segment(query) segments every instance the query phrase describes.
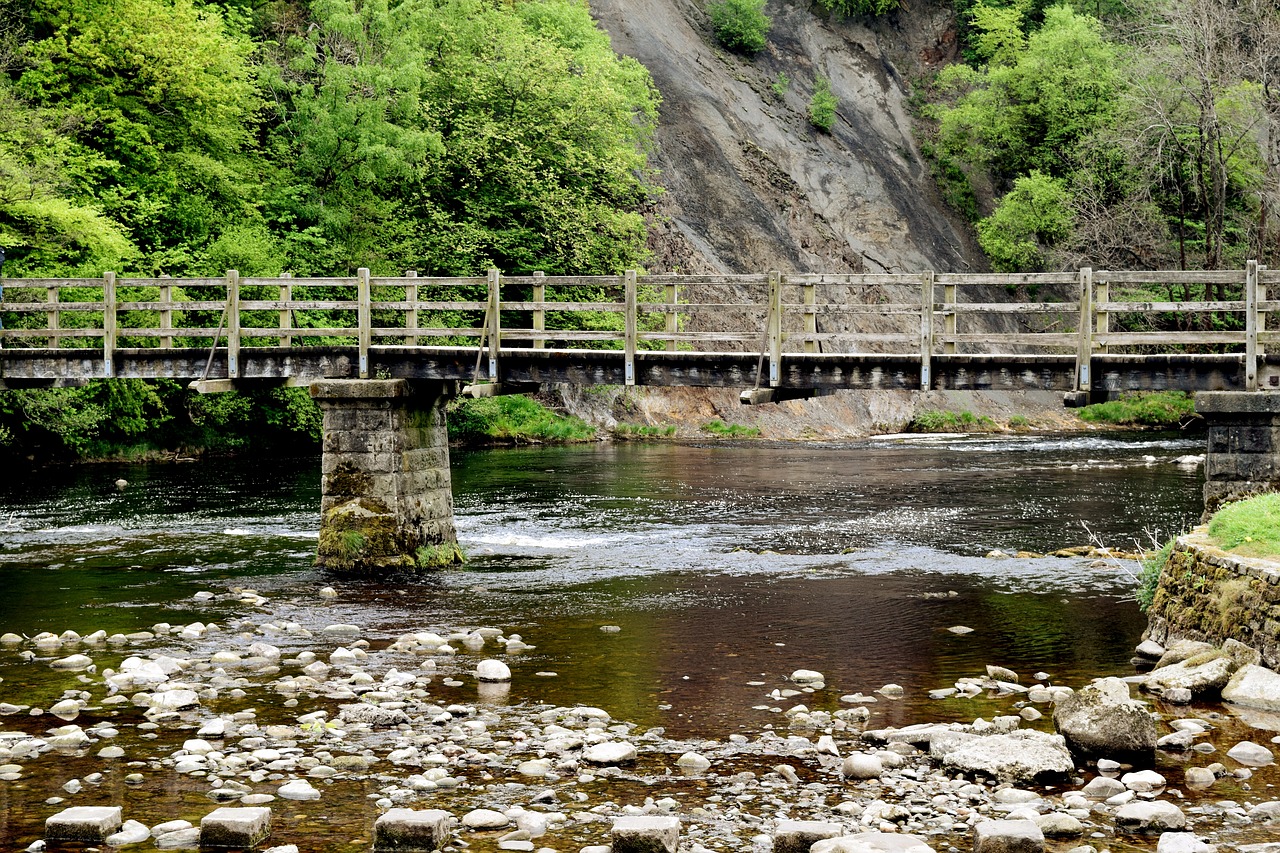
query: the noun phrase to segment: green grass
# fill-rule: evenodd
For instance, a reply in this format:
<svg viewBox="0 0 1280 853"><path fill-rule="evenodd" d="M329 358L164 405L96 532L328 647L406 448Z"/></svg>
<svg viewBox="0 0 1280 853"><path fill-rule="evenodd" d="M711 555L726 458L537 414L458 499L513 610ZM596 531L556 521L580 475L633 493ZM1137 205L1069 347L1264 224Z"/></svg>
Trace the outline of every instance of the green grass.
<svg viewBox="0 0 1280 853"><path fill-rule="evenodd" d="M1136 392L1123 394L1119 399L1083 407L1078 411L1079 417L1088 422L1131 426L1168 427L1178 427L1195 416L1193 399L1182 391L1162 391L1158 392Z"/></svg>
<svg viewBox="0 0 1280 853"><path fill-rule="evenodd" d="M1210 519L1208 531L1213 543L1224 550L1232 551L1243 556L1261 558L1280 558L1280 493L1268 493L1225 505Z"/></svg>
<svg viewBox="0 0 1280 853"><path fill-rule="evenodd" d="M613 429L615 436L626 438L648 438L669 437L675 435L678 429L674 426L659 427L639 424L619 423Z"/></svg>
<svg viewBox="0 0 1280 853"><path fill-rule="evenodd" d="M997 431L1001 428L993 419L984 415L976 415L968 411L959 412L940 410L927 410L916 415L907 426L907 431L924 433L943 432L984 432Z"/></svg>
<svg viewBox="0 0 1280 853"><path fill-rule="evenodd" d="M760 435L760 429L737 424L727 424L717 419L702 425L701 429L714 435L725 437L756 437Z"/></svg>
<svg viewBox="0 0 1280 853"><path fill-rule="evenodd" d="M577 418L560 416L532 398L519 395L507 396L458 401L450 407L447 420L451 440L480 443L490 442L509 443L529 442L546 443L567 443L589 441L596 437L596 429Z"/></svg>
<svg viewBox="0 0 1280 853"><path fill-rule="evenodd" d="M1171 538L1158 549L1144 554L1138 576L1139 584L1136 595L1140 608L1143 612L1147 611L1151 605L1158 586L1160 577L1172 552L1175 539Z"/></svg>
<svg viewBox="0 0 1280 853"><path fill-rule="evenodd" d="M1012 415L1008 421L1008 425L1012 428L1025 428L1031 426L1030 421L1027 417L1020 415Z"/></svg>

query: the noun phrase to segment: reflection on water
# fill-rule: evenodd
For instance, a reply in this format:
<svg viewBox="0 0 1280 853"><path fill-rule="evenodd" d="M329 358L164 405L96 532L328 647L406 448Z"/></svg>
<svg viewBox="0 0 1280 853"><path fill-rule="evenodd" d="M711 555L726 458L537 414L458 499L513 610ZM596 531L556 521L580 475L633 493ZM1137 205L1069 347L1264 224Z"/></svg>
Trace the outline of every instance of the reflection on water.
<svg viewBox="0 0 1280 853"><path fill-rule="evenodd" d="M310 567L318 517L318 460L307 458L268 463L215 460L194 465L53 470L0 483L0 558L7 593L0 602L0 631L113 631L216 617L190 604L193 592L245 584L274 597L300 622L361 624L373 640L440 626L493 624L521 632L534 646L522 667L559 672L559 677L517 682L515 699L604 706L616 716L691 734L761 724L761 691L746 682L777 679L802 666L827 672L830 689L813 704L894 681L916 692L948 684L993 662L1067 682L1124 668L1143 621L1130 597L1134 565L1074 559L988 560L989 549L1046 551L1088 542L1083 522L1108 545L1127 548L1149 531L1178 531L1199 516L1198 472L1172 464L1175 457L1200 450L1200 442L1171 437L901 437L846 445L765 444L725 445L632 444L454 453L454 482L459 534L472 561L461 571L384 583L342 583L342 597L320 604L314 590L331 581ZM932 713L909 702L897 705L904 716ZM956 624L976 629L963 637L945 630ZM113 484L119 476L131 482L122 493Z"/></svg>

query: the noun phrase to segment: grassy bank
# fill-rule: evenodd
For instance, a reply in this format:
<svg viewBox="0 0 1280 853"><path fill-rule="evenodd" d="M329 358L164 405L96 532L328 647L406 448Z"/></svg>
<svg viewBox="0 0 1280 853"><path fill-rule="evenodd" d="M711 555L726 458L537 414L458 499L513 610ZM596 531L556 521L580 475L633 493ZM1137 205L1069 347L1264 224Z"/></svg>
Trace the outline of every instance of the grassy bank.
<svg viewBox="0 0 1280 853"><path fill-rule="evenodd" d="M1078 412L1079 417L1086 422L1121 426L1163 429L1181 428L1196 418L1193 399L1187 393L1178 391L1124 393L1119 399L1083 407Z"/></svg>
<svg viewBox="0 0 1280 853"><path fill-rule="evenodd" d="M535 399L521 395L455 401L448 409L448 429L450 440L470 444L569 443L591 441L596 439L596 429L577 418L559 415Z"/></svg>
<svg viewBox="0 0 1280 853"><path fill-rule="evenodd" d="M1271 559L1280 559L1280 494L1269 493L1225 505L1210 520L1208 530L1211 540L1216 546L1241 556Z"/></svg>

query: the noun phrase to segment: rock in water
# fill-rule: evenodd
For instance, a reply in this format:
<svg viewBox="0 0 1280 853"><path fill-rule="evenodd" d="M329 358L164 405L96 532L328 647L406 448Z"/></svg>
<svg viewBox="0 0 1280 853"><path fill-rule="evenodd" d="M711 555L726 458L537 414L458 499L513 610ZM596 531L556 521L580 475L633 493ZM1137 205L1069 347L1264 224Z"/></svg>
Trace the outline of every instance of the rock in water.
<svg viewBox="0 0 1280 853"><path fill-rule="evenodd" d="M489 659L481 661L477 666L475 674L478 681L495 683L508 682L513 678L510 668L504 663L497 660Z"/></svg>
<svg viewBox="0 0 1280 853"><path fill-rule="evenodd" d="M1266 668L1255 665L1244 665L1236 672L1222 691L1222 699L1233 704L1269 711L1280 712L1280 674Z"/></svg>
<svg viewBox="0 0 1280 853"><path fill-rule="evenodd" d="M1128 684L1117 678L1103 678L1072 694L1056 705L1053 716L1055 727L1063 735L1071 751L1086 757L1125 757L1148 763L1153 760L1157 737L1156 727L1144 703L1131 699Z"/></svg>
<svg viewBox="0 0 1280 853"><path fill-rule="evenodd" d="M582 754L582 760L594 764L607 765L634 762L637 757L637 749L629 743L616 741L599 743L591 746L584 750Z"/></svg>
<svg viewBox="0 0 1280 853"><path fill-rule="evenodd" d="M930 752L941 759L945 768L967 774L988 777L1016 783L1065 779L1075 768L1063 737L1030 730L1020 730L1004 734L981 736L959 733L938 736L931 741Z"/></svg>
<svg viewBox="0 0 1280 853"><path fill-rule="evenodd" d="M1029 820L994 820L978 823L974 828L974 853L1041 853L1045 845L1044 835L1036 824Z"/></svg>

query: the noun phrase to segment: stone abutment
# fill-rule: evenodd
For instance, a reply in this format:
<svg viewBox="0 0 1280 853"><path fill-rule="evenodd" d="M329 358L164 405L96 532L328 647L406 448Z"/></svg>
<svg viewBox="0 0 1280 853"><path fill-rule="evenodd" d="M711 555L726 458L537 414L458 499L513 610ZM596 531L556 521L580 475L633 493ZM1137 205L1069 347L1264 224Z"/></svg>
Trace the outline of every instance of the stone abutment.
<svg viewBox="0 0 1280 853"><path fill-rule="evenodd" d="M341 573L370 574L439 567L461 562L454 522L445 406L451 386L443 382L415 382L398 380L329 380L313 383L309 391L323 413L322 512L317 559L317 566Z"/></svg>
<svg viewBox="0 0 1280 853"><path fill-rule="evenodd" d="M1199 392L1195 398L1196 411L1207 421L1208 433L1204 492L1205 520L1223 504L1258 493L1280 490L1280 393L1260 392Z"/></svg>

